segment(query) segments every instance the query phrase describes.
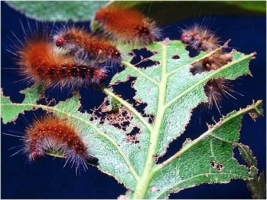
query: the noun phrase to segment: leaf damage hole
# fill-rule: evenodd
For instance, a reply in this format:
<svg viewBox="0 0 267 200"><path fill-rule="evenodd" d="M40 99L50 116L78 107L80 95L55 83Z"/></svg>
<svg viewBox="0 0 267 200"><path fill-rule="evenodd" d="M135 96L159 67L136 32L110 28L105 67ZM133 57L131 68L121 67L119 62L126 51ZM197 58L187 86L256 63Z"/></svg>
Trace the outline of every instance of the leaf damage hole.
<svg viewBox="0 0 267 200"><path fill-rule="evenodd" d="M215 161L211 161L210 163L211 167L218 171L219 172L220 172L224 169L224 165L216 162Z"/></svg>
<svg viewBox="0 0 267 200"><path fill-rule="evenodd" d="M234 157L238 162L239 163L242 165L247 165L247 164L244 159L241 155L241 154L238 148L234 148L233 150L234 154Z"/></svg>
<svg viewBox="0 0 267 200"><path fill-rule="evenodd" d="M102 104L97 108L92 109L92 114L90 119L91 121L95 120L99 120L99 123L102 124L106 121L108 121L109 124L114 126L125 131L126 131L130 124L133 118L132 114L124 107L123 106L119 106L117 107L113 104L109 102L108 98L105 98Z"/></svg>
<svg viewBox="0 0 267 200"><path fill-rule="evenodd" d="M152 56L156 54L157 52L153 51L155 52L150 51L146 48L141 48L143 49L136 49L132 50L132 52L128 54L134 57L132 59L130 62L132 64L136 66L136 67L145 68L155 66L160 64L160 62L159 61L155 61L149 58Z"/></svg>
<svg viewBox="0 0 267 200"><path fill-rule="evenodd" d="M151 114L146 114L145 112L145 108L147 105L147 103L144 103L140 100L136 100L134 106L138 111L140 111L143 117L148 119L148 121L150 124L154 124L153 123L155 119L155 116Z"/></svg>
<svg viewBox="0 0 267 200"><path fill-rule="evenodd" d="M177 55L174 55L173 54L172 59L180 59L180 56L176 54Z"/></svg>
<svg viewBox="0 0 267 200"><path fill-rule="evenodd" d="M143 100L135 99L134 97L136 92L134 84L135 84L136 78L134 77L128 77L127 81L125 82L119 82L115 84L117 85L113 85L114 92L120 93L124 95L119 97L122 97L120 98L127 99L127 102L131 104L135 109L141 113L144 118L147 118L148 122L152 125L156 117L152 114L148 114L145 112L145 108L147 105L148 104L142 101ZM122 92L119 91L124 91Z"/></svg>
<svg viewBox="0 0 267 200"><path fill-rule="evenodd" d="M193 48L190 46L186 46L185 50L186 49L189 53L189 56L192 58L198 56L200 52L200 50L198 49Z"/></svg>
<svg viewBox="0 0 267 200"><path fill-rule="evenodd" d="M140 132L141 134L140 129L141 128L135 127L134 127L131 132L126 134L126 136L124 140L126 143L137 144L140 142L139 137Z"/></svg>

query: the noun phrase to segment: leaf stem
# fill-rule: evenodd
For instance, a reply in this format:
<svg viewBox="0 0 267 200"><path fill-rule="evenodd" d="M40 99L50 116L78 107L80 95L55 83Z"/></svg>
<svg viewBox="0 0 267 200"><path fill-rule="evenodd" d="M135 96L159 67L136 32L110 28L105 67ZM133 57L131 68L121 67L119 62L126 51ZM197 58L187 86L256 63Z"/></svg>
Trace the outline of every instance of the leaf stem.
<svg viewBox="0 0 267 200"><path fill-rule="evenodd" d="M155 165L154 157L156 153L158 141L158 137L160 132L160 129L165 111L165 105L164 107L165 101L166 92L167 76L167 61L166 57L167 55L167 51L166 47L163 43L162 46L162 72L161 81L159 85L159 91L158 108L153 129L150 135L150 144L149 148L146 162L144 170L142 175L137 183L133 196L134 199L143 199L145 196L148 190L149 184L153 175L153 170L152 170Z"/></svg>
<svg viewBox="0 0 267 200"><path fill-rule="evenodd" d="M138 68L134 66L128 62L122 62L125 66L129 67L140 74L142 76L156 85L159 86L159 83L144 73Z"/></svg>
<svg viewBox="0 0 267 200"><path fill-rule="evenodd" d="M141 122L145 125L150 132L152 132L152 128L151 124L149 124L141 114L129 103L116 95L111 91L106 88L105 87L102 91L106 94L109 95L115 99L124 106L130 111L138 117Z"/></svg>

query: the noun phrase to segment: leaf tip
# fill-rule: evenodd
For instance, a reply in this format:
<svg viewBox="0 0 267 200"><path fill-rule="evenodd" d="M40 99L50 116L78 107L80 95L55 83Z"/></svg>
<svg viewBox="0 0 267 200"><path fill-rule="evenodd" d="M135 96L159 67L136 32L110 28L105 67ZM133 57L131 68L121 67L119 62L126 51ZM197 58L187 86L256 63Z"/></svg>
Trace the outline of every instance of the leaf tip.
<svg viewBox="0 0 267 200"><path fill-rule="evenodd" d="M258 117L263 116L264 110L263 112L262 104L262 100L258 100L256 103L253 99L253 103L252 107L253 106L252 108L248 113L250 117L251 117L253 121L256 121Z"/></svg>

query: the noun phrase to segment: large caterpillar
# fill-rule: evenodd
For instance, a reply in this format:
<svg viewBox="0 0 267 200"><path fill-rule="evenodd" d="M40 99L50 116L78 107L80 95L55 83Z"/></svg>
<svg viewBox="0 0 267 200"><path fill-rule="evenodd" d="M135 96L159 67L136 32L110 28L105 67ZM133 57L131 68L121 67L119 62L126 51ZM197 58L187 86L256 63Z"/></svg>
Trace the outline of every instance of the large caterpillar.
<svg viewBox="0 0 267 200"><path fill-rule="evenodd" d="M117 6L108 6L100 9L96 12L94 19L100 26L101 30L107 35L111 38L123 42L137 44L148 44L154 41L161 36L160 29L156 26L154 22L144 16L143 14L136 10L126 8L122 8Z"/></svg>
<svg viewBox="0 0 267 200"><path fill-rule="evenodd" d="M106 78L106 71L100 63L96 62L91 62L85 58L83 59L70 56L63 52L57 49L53 43L47 40L46 37L36 37L28 40L17 52L18 59L17 63L20 67L21 74L25 75L25 78L35 83L43 83L47 87L61 86L59 87L69 86L73 88L93 83L94 84L100 84L104 82Z"/></svg>
<svg viewBox="0 0 267 200"><path fill-rule="evenodd" d="M68 28L62 31L54 36L54 41L56 46L68 50L70 53L75 55L81 51L88 55L90 58L95 59L100 62L104 62L112 65L115 64L120 63L121 59L121 54L119 50L109 42L108 41L92 35L88 33L84 30L80 28L79 28L71 27L73 28Z"/></svg>

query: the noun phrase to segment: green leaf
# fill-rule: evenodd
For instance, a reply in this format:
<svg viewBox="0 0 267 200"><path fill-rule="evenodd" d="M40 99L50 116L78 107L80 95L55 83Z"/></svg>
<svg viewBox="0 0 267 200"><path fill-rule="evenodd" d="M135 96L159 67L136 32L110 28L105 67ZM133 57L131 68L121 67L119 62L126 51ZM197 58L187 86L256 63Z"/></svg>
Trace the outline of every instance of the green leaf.
<svg viewBox="0 0 267 200"><path fill-rule="evenodd" d="M252 198L257 199L265 199L266 197L266 187L264 171L259 174L259 177L256 173L253 178L246 181L247 183L248 188L250 191L252 195ZM257 169L257 160L253 155L253 153L251 149L247 146L242 144L238 144L238 149L240 153L241 156L248 165L250 167L256 167ZM258 115L263 115L263 112L258 112ZM257 109L256 109L252 112L257 112Z"/></svg>
<svg viewBox="0 0 267 200"><path fill-rule="evenodd" d="M65 101L59 102L56 106L36 104L36 98L40 92L34 91L30 102L15 104L16 115L12 114L12 119L19 113L23 113L24 109L39 108L52 112L57 116L66 118L76 126L92 154L99 159L98 168L105 173L110 175L123 184L130 191L125 196L135 198L166 198L170 193L205 183L223 183L228 182L232 179L242 179L246 180L254 176L257 171L254 167L248 168L239 164L233 157L233 145L238 143L240 126L243 114L251 111L256 112L261 109L258 102L244 109L230 113L207 131L194 140L187 140L180 151L162 163L156 163L157 158L164 155L170 143L181 136L190 120L193 109L203 102L208 102L203 88L210 79L221 77L233 80L242 75L250 74L248 63L254 57L254 53L247 55L232 50L233 60L226 65L217 70L194 75L190 71L192 64L217 52L220 48L208 53L202 52L197 57L190 57L188 52L180 41L166 41L156 42L143 48L136 46L134 50L132 45L122 45L118 47L123 54L123 63L126 68L113 77L108 88L103 88L103 92L108 95L99 108L94 108L91 114L80 112L80 96L77 94ZM131 87L135 90L134 102L125 99L113 91L116 84L126 82L131 77L136 78ZM131 62L135 54L140 49L151 51L151 57L142 57L138 65L142 65L146 61L152 61L152 66L145 67L136 66ZM1 106L15 106L7 97L2 97L4 104ZM143 111L137 110L134 104L147 104ZM6 110L2 116L5 120L9 115ZM32 93L28 91L24 94L28 97Z"/></svg>
<svg viewBox="0 0 267 200"><path fill-rule="evenodd" d="M169 144L183 133L190 119L192 110L202 102L206 102L207 99L203 88L207 81L213 78L222 77L229 79L234 79L245 74L250 74L248 66L249 62L254 56L254 54L247 55L234 51L232 52L233 60L229 63L218 70L200 74L192 75L190 71L191 64L199 60L209 56L217 51L206 53L203 52L194 58L190 57L183 44L179 41L164 41L151 44L145 48L153 54L153 55L140 61L139 64L148 60L154 61L155 65L145 68L136 68L131 62L135 53L128 54L124 60L125 70L115 75L110 83L116 85L117 83L126 81L130 77L136 77L136 80L131 84L135 91L135 95L133 98L138 102L147 104L144 110L145 114L154 116L155 118L149 133L141 133L150 135L150 146L147 155L147 160L141 180L137 185L133 198L155 198L147 187L149 183L149 179L153 176L151 172L156 166L153 159L164 154ZM230 167L226 170L236 170L241 172L235 174L227 173L228 181L232 178L240 178L248 176L248 172L246 168L238 165L236 161L228 162L221 157L218 163L226 163ZM198 151L194 151L189 157L191 162L201 156L195 153ZM221 147L221 141L213 141L215 148ZM239 131L234 135L224 134L228 139L238 136ZM227 177L220 179L215 175L217 182L225 182ZM224 151L228 150L228 154L224 152L229 156L229 152L233 151L228 145ZM148 122L148 118L146 121L142 120L143 124L149 127ZM122 46L120 51L127 52L126 48ZM211 159L209 159L206 162L210 168ZM122 105L126 105L125 101L121 101ZM229 133L233 130L229 129L227 133ZM146 196L146 188L149 192ZM157 197L165 198L164 195ZM238 137L231 140L236 141ZM209 144L211 141L204 141ZM142 115L137 117L142 119ZM178 55L179 59L174 58ZM163 172L166 176L167 171ZM105 90L107 94L111 94Z"/></svg>
<svg viewBox="0 0 267 200"><path fill-rule="evenodd" d="M253 154L251 150L248 146L244 145L238 145L238 149L240 153L241 156L244 160L249 166L253 166L257 167L257 161L255 157L253 157Z"/></svg>
<svg viewBox="0 0 267 200"><path fill-rule="evenodd" d="M184 2L175 1L171 2L157 1L109 1L48 1L8 1L7 3L13 8L23 13L30 18L47 21L66 21L70 20L75 21L88 21L92 19L96 10L103 6L107 6L112 5L140 10L145 15L151 18L161 25L165 24L176 23L188 18L195 18L195 14L196 10L201 10L199 16L226 15L237 15L254 16L256 15L265 16L266 10L266 2L256 2L252 1L242 2L221 1L217 2L212 1L210 2L201 1L197 2Z"/></svg>
<svg viewBox="0 0 267 200"><path fill-rule="evenodd" d="M147 47L147 50L156 53L149 58L158 65L156 65L145 69L143 68L137 68L129 62L133 59L129 55L124 62L126 69L113 77L111 84L115 84L118 82L122 82L127 80L129 76L137 77L136 81L132 84L136 92L134 99L139 102L146 103L145 114L156 116L155 125L157 126L156 130L159 130L158 141L160 141L157 148L156 156L162 156L169 143L181 135L184 131L190 119L192 110L198 105L203 102L208 102L203 88L207 81L213 78L222 77L230 79L234 79L244 74L250 74L248 63L254 54L247 55L233 51L233 61L218 70L206 73L197 74L193 76L190 71L191 64L210 55L215 52L208 53L202 53L196 57L189 57L189 53L185 49L183 44L179 41L172 41L167 43L161 42L155 43ZM178 55L181 59L173 59L174 55ZM124 52L125 48L121 51Z"/></svg>
<svg viewBox="0 0 267 200"><path fill-rule="evenodd" d="M253 166L246 167L238 164L237 160L233 159L233 149L238 141L240 133L239 133L243 116L247 112L261 106L261 101L259 101L254 104L238 111L235 111L229 114L214 125L209 127L207 131L191 142L182 148L173 156L156 167L153 172L153 179L149 185L159 189L154 191L149 190L146 198L166 198L171 193L180 191L186 188L193 187L200 184L207 183L227 183L232 179L250 179L257 174L257 168Z"/></svg>
<svg viewBox="0 0 267 200"><path fill-rule="evenodd" d="M8 123L17 119L17 118L20 113L24 113L24 111L28 111L33 109L34 107L35 109L36 102L39 100L40 96L40 91L42 91L42 88L39 86L35 86L26 89L20 92L25 95L25 97L22 103L12 103L9 98L4 96L1 89L1 110L2 108L1 115L4 124Z"/></svg>
<svg viewBox="0 0 267 200"><path fill-rule="evenodd" d="M231 4L241 8L245 10L252 11L256 11L264 13L266 13L266 2L264 1L244 1L240 2L236 1L226 1L225 3Z"/></svg>
<svg viewBox="0 0 267 200"><path fill-rule="evenodd" d="M266 2L244 1L189 1L137 1L133 3L129 2L113 1L108 5L116 5L126 7L131 7L140 11L146 16L156 21L156 24L163 25L167 25L191 18L192 19L196 19L196 11L198 16L198 17L205 16L203 17L210 16L266 16ZM201 14L197 11L201 10Z"/></svg>
<svg viewBox="0 0 267 200"><path fill-rule="evenodd" d="M23 113L23 109L28 109L33 107L38 108L52 112L59 117L66 118L78 128L79 132L85 139L83 140L91 151L91 153L99 159L99 169L108 174L114 176L117 180L125 185L129 189L134 189L136 181L138 177L136 170L139 170L140 164L145 157L142 151L138 151L139 146L132 146L125 142L125 131L119 130L108 124L101 125L97 120L90 121L91 116L88 114L79 112L80 103L78 93L74 96L66 101L59 102L56 106L50 106L37 104L33 104L32 101L19 104L14 104L9 101L5 101L6 97L2 97L2 105L6 110L2 114L3 119L11 118L10 114L6 111L13 106L15 114L11 115L13 117L19 113ZM58 157L65 157L59 154L61 152L49 152L47 154ZM38 94L35 90L33 93ZM130 164L132 163L137 163L134 165Z"/></svg>
<svg viewBox="0 0 267 200"><path fill-rule="evenodd" d="M109 1L9 1L8 4L13 8L20 11L30 18L47 21L69 21L67 20L76 21L86 21L90 20L93 16L96 10L107 3Z"/></svg>
<svg viewBox="0 0 267 200"><path fill-rule="evenodd" d="M124 8L132 8L136 6L150 4L152 3L149 1L110 1L110 2L105 5L108 6L118 6Z"/></svg>

